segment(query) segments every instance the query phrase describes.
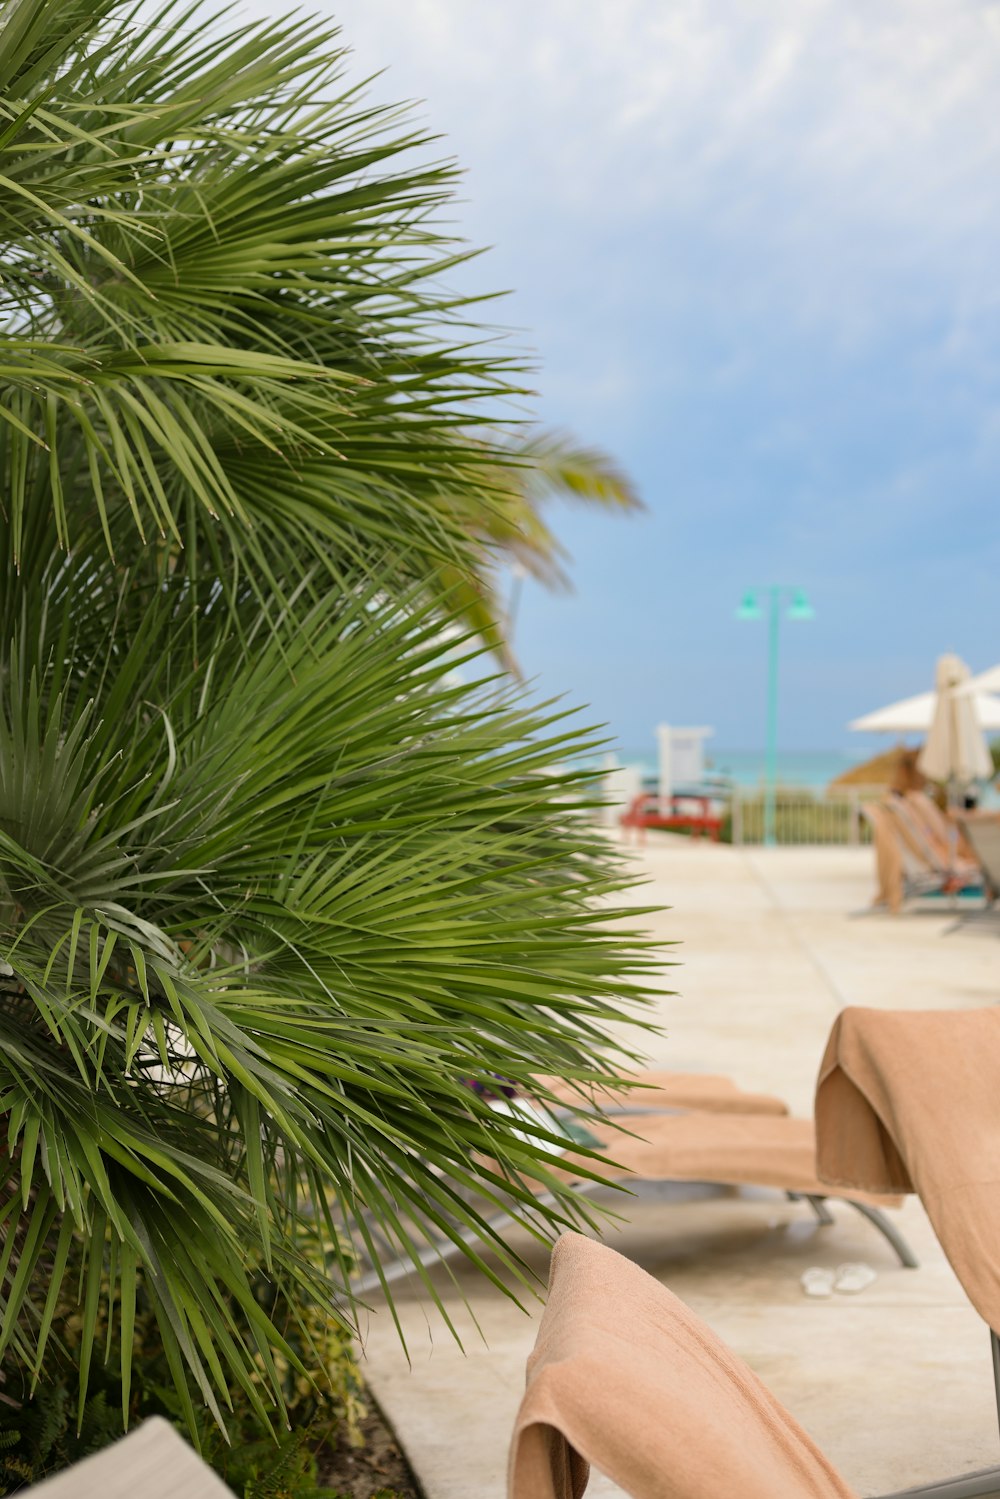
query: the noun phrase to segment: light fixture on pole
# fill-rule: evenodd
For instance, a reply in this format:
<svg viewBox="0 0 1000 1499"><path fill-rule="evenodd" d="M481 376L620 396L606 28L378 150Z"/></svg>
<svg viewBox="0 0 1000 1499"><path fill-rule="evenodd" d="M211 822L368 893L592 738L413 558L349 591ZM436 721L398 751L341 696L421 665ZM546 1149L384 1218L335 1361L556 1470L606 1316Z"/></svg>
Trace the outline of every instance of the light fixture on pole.
<svg viewBox="0 0 1000 1499"><path fill-rule="evenodd" d="M786 585L771 584L746 589L735 616L742 621L760 620L763 616L762 599L766 601L768 620L768 667L764 815L764 844L773 846L776 842L777 730L779 637L782 606L787 603L787 619L803 621L811 620L815 615L803 589Z"/></svg>

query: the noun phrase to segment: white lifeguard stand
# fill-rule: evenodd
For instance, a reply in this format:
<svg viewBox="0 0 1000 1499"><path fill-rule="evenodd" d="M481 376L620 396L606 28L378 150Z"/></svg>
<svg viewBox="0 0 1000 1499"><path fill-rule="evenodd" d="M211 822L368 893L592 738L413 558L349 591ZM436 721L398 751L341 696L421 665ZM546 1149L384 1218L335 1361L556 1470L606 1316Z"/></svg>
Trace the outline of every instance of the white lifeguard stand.
<svg viewBox="0 0 1000 1499"><path fill-rule="evenodd" d="M659 778L658 783L658 794L661 799L671 798L675 787L692 788L702 786L705 772L704 758L704 741L714 734L714 729L706 726L694 727L676 727L661 723L657 728Z"/></svg>

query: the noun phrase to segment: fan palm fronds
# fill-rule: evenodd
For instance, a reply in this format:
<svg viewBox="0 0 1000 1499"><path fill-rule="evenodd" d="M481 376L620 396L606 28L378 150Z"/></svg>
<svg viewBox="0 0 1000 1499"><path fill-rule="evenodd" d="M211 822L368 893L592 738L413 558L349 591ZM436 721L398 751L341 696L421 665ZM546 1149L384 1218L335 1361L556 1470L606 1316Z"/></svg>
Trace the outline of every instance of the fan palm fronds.
<svg viewBox="0 0 1000 1499"><path fill-rule="evenodd" d="M113 590L86 568L28 586L0 708L0 956L7 966L0 1006L0 1085L10 1173L0 1210L17 1273L7 1275L1 1342L20 1337L39 1368L50 1323L31 1297L33 1264L52 1256L51 1305L73 1234L90 1243L93 1280L82 1315L96 1327L99 1295L118 1295L128 1329L139 1270L154 1299L165 1345L211 1403L233 1378L248 1390L259 1349L282 1345L244 1284L255 1253L273 1261L274 1274L315 1283L293 1252L295 1220L336 1199L363 1236L369 1218L407 1251L416 1225L459 1213L510 1263L510 1254L465 1201L464 1188L525 1199L531 1178L553 1185L546 1148L478 1101L467 1080L502 1074L526 1085L535 1072L592 1073L609 1025L632 999L646 960L612 925L616 884L605 846L575 811L586 782L551 765L588 747L587 739L545 710L526 712L503 691L454 685L437 612L345 588L298 615L277 609L266 625L249 599L240 629L211 597L204 603L183 580L145 596L127 576ZM573 1195L559 1184L553 1222L573 1217ZM241 1336L221 1314L229 1296L247 1319ZM344 1284L325 1289L332 1315L345 1315ZM111 1291L98 1290L110 1244Z"/></svg>
<svg viewBox="0 0 1000 1499"><path fill-rule="evenodd" d="M277 1363L296 1356L252 1289L262 1263L274 1284L351 1319L344 1250L330 1279L302 1248L321 1223L335 1245L341 1220L365 1242L375 1233L416 1257L422 1232L474 1228L514 1271L516 1260L469 1201L471 1191L527 1206L539 1181L556 1194L541 1220L553 1229L585 1209L553 1172L545 1133L489 1110L469 1080L607 1075L609 1039L639 1000L650 957L615 902L626 877L588 819L588 777L569 768L594 746L559 710L521 704L505 678L456 685L451 670L470 624L498 645L489 581L495 548L553 554L536 487L545 478L592 499L632 502L620 475L563 445L511 450L505 402L521 390L521 370L439 285L459 251L436 219L452 188L452 167L412 165L418 138L394 111L373 109L344 84L337 28L307 17L243 25L170 2L152 16L118 0L0 0L0 1153L0 1348L30 1381L42 1379L64 1305L78 1301L81 1412L93 1359L118 1346L126 1414L136 1304L151 1305L191 1431L196 1400L219 1415L238 1388L266 1423L282 1403Z"/></svg>

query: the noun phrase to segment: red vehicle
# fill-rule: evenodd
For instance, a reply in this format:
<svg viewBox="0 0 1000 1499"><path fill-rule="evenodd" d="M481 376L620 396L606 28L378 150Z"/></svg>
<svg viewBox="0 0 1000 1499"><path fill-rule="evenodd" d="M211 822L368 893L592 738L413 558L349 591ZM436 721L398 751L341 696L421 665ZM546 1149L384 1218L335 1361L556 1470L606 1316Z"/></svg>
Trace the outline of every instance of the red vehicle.
<svg viewBox="0 0 1000 1499"><path fill-rule="evenodd" d="M646 827L687 832L696 837L706 834L714 841L719 842L723 824L722 817L716 809L718 805L709 795L679 794L664 798L655 793L643 792L635 798L620 818L621 826L626 829L637 829L641 843Z"/></svg>

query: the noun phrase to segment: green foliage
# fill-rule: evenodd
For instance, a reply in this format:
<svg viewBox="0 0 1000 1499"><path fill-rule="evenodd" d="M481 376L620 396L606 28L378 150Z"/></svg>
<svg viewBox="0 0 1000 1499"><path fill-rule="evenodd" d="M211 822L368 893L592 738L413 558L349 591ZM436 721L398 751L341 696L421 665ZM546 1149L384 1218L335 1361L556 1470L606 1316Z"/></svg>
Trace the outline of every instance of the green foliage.
<svg viewBox="0 0 1000 1499"><path fill-rule="evenodd" d="M521 467L520 479L521 503L513 502L503 514L490 513L486 522L486 534L508 552L529 572L548 587L567 588L570 581L563 565L568 556L543 516L547 504L552 498L624 513L640 511L643 507L632 482L619 466L601 450L584 446L563 434L537 431L510 444L507 455Z"/></svg>
<svg viewBox="0 0 1000 1499"><path fill-rule="evenodd" d="M306 16L280 23L192 25L186 6L170 3L140 24L129 5L101 0L68 18L63 0L4 0L0 68L5 100L3 223L4 418L3 497L18 554L34 508L49 505L61 540L80 546L100 527L117 552L159 539L218 569L217 546L267 571L305 548L368 552L376 536L404 575L425 579L431 558L471 562L464 522L490 501L489 445L469 439L482 398L512 393L508 361L480 348L432 277L455 256L428 216L450 194L452 168L403 166L399 156L421 142L390 111L369 109L339 82L343 59L335 27Z"/></svg>
<svg viewBox="0 0 1000 1499"><path fill-rule="evenodd" d="M303 1226L337 1202L364 1239L370 1217L407 1252L417 1248L407 1223L475 1222L506 1263L512 1255L465 1202L466 1190L528 1199L531 1179L555 1189L552 1224L571 1220L577 1207L543 1151L468 1091L467 1076L592 1073L603 1037L645 966L610 899L619 883L605 844L573 808L585 778L550 767L589 746L543 712L526 713L501 684L458 685L436 614L347 588L318 597L296 617L276 607L265 619L251 597L233 615L180 580L147 594L128 577L91 587L88 563L9 582L20 611L7 681L0 685L0 957L10 968L0 1009L0 1087L12 1173L0 1203L8 1247L0 1267L7 1300L0 1348L17 1341L30 1367L40 1369L74 1233L90 1246L82 1284L81 1400L85 1400L96 1324L112 1297L127 1328L142 1268L171 1368L186 1371L219 1421L228 1390L241 1388L266 1423L268 1402L284 1400L273 1351L296 1364L295 1349L250 1293L247 1264L262 1255L279 1286L295 1285L343 1321L344 1265L320 1277L298 1248ZM28 1294L38 1266L52 1283L44 1306ZM268 1348L266 1391L255 1383L256 1356ZM232 1305L247 1319L246 1339L229 1325ZM130 1379L126 1337L122 1357L123 1401Z"/></svg>
<svg viewBox="0 0 1000 1499"><path fill-rule="evenodd" d="M123 1420L113 1381L102 1369L98 1393L88 1396L79 1433L76 1424L76 1393L73 1375L49 1377L33 1398L18 1412L0 1413L0 1495L12 1494L118 1440L123 1435ZM320 1486L317 1453L331 1438L333 1411L324 1418L295 1419L293 1427L273 1435L262 1434L258 1419L246 1403L237 1401L235 1411L226 1418L226 1437L210 1418L202 1417L199 1432L203 1454L239 1499L330 1499L330 1489ZM175 1415L176 1401L161 1349L139 1346L134 1351L137 1370L142 1371L143 1398L134 1402L133 1419L156 1414ZM158 1388L153 1381L157 1375L162 1382Z"/></svg>
<svg viewBox="0 0 1000 1499"><path fill-rule="evenodd" d="M272 1434L264 1431L252 1402L238 1389L222 1429L205 1406L198 1410L196 1439L204 1457L241 1499L310 1499L330 1491L319 1487L317 1455L334 1443L360 1441L358 1421L365 1411L352 1341L318 1302L300 1296L288 1303L260 1261L251 1277L252 1293L288 1338L298 1361L278 1360L288 1427ZM79 1431L77 1425L76 1365L85 1322L70 1293L57 1305L55 1321L61 1335L46 1359L45 1379L32 1394L17 1361L10 1358L2 1372L6 1403L0 1407L0 1494L14 1492L118 1439L125 1430L117 1328L102 1316L95 1333L114 1355L94 1369ZM153 1302L141 1276L137 1285L137 1309L130 1355L132 1372L127 1415L131 1423L159 1414L183 1427L186 1418L185 1403L175 1385L157 1323ZM329 1249L315 1232L302 1247L317 1268L325 1271L332 1262ZM70 1279L84 1268L83 1240L77 1238L70 1253ZM266 1373L264 1360L259 1357L257 1378L263 1383ZM239 1308L231 1303L230 1314L240 1323ZM104 1274L101 1294L106 1298L108 1283Z"/></svg>
<svg viewBox="0 0 1000 1499"><path fill-rule="evenodd" d="M436 222L457 175L451 165L417 163L426 142L395 109L373 109L342 82L344 55L335 25L310 17L237 25L225 14L196 16L173 0L142 20L122 0L0 0L1 121L0 496L18 557L40 508L50 512L60 545L91 550L97 541L155 571L183 552L185 570L228 579L233 567L277 591L318 555L379 561L383 584L449 586L480 629L494 617L487 545L497 541L542 560L556 542L533 512L532 484L628 506L635 496L608 459L545 441L511 444L505 402L524 393L524 372L471 317L475 303L448 294L440 280L466 254Z"/></svg>
<svg viewBox="0 0 1000 1499"><path fill-rule="evenodd" d="M474 1229L515 1274L522 1267L470 1201L531 1206L539 1183L554 1193L535 1233L576 1221L587 1208L552 1172L546 1134L494 1112L466 1086L469 1077L607 1076L610 1037L639 998L649 959L615 899L625 881L605 841L587 827L587 777L555 768L595 747L552 709L519 703L505 679L458 683L463 621L490 624L490 546L529 545L530 474L599 500L624 481L567 450L517 453L502 417L521 376L438 282L457 252L434 221L452 186L450 168L412 166L413 134L342 87L335 29L307 18L237 27L169 3L146 23L117 0L0 0L0 860L0 1359L26 1393L56 1390L67 1359L76 1385L69 1434L112 1405L130 1419L150 1388L134 1348L156 1340L157 1397L203 1446L236 1420L243 1457L285 1423L303 1382L312 1389L318 1335L348 1336L351 1241L418 1255L425 1235ZM37 1464L48 1425L17 1439ZM471 1243L464 1251L488 1275L492 1266Z"/></svg>
<svg viewBox="0 0 1000 1499"><path fill-rule="evenodd" d="M12 1494L45 1476L104 1447L121 1434L121 1415L119 1409L109 1403L103 1388L86 1399L78 1431L76 1420L76 1392L65 1379L47 1384L38 1397L17 1410L0 1409L0 1495Z"/></svg>

